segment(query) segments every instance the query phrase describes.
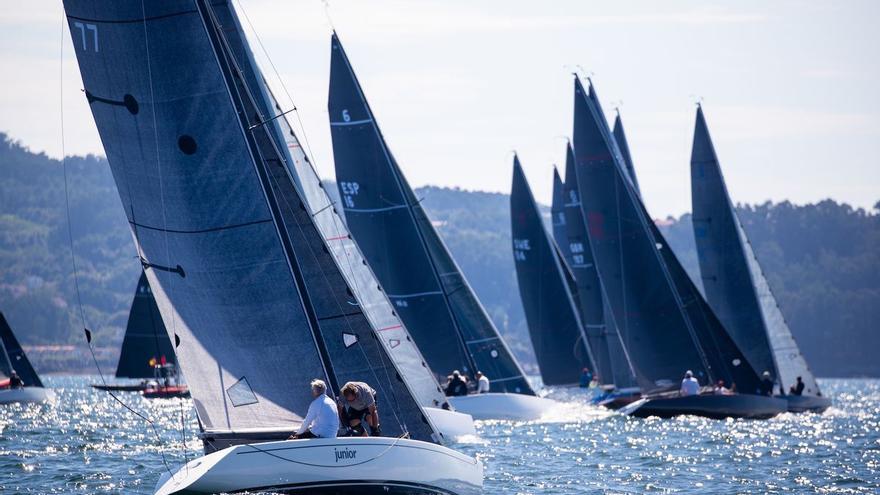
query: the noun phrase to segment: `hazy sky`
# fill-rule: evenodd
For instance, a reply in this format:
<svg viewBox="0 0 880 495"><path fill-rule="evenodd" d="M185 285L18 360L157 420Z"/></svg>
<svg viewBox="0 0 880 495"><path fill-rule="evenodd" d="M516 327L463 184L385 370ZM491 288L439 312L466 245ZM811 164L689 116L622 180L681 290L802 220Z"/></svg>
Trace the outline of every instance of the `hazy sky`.
<svg viewBox="0 0 880 495"><path fill-rule="evenodd" d="M412 185L434 184L492 191L510 191L512 150L517 150L539 201L549 202L552 165L564 160L564 137L571 134L573 97L571 72L578 66L592 75L606 112L620 104L642 190L654 217L690 210L689 161L696 96L701 98L734 202L789 199L801 204L829 197L869 208L880 198L880 29L880 2L672 2L396 1L331 1L329 11L391 148ZM104 153L84 97L68 32L62 33L61 1L34 0L6 2L0 12L0 129L34 149L60 157L62 92L67 154ZM326 108L329 65L329 26L322 1L240 0L296 104L321 175L334 176ZM284 92L251 33L252 44L277 95Z"/></svg>

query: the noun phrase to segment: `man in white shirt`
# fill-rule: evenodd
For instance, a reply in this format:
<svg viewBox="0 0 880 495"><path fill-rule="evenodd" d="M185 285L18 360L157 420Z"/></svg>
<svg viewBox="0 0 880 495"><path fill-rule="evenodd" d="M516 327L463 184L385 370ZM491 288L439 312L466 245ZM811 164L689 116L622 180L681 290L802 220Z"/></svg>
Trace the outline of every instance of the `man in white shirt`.
<svg viewBox="0 0 880 495"><path fill-rule="evenodd" d="M290 437L293 439L326 438L335 438L339 429L339 420L336 405L330 397L326 395L326 385L324 380L316 379L311 382L311 388L312 394L315 398L310 405L306 416L297 432Z"/></svg>
<svg viewBox="0 0 880 495"><path fill-rule="evenodd" d="M477 394L489 393L490 389L490 381L482 372L478 371L475 376L477 380Z"/></svg>
<svg viewBox="0 0 880 495"><path fill-rule="evenodd" d="M694 378L691 369L685 372L685 377L682 381L680 391L680 396L685 396L698 395L699 391L699 382Z"/></svg>

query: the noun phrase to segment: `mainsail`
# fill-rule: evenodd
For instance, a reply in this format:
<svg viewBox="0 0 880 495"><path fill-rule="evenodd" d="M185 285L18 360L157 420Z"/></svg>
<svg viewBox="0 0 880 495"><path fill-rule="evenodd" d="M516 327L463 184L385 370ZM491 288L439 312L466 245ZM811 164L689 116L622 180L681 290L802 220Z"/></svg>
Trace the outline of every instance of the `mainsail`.
<svg viewBox="0 0 880 495"><path fill-rule="evenodd" d="M129 313L127 325L121 346L120 355L115 374L116 378L153 378L155 374L154 365L165 362L176 365L176 358L173 348L145 273L141 272Z"/></svg>
<svg viewBox="0 0 880 495"><path fill-rule="evenodd" d="M12 331L6 319L4 314L0 311L0 354L0 372L8 378L12 370L16 372L26 387L43 387L43 384L24 352L24 351Z"/></svg>
<svg viewBox="0 0 880 495"><path fill-rule="evenodd" d="M565 243L569 254L568 259L577 284L577 294L581 317L595 361L594 371L602 383L613 383L621 385L629 381L625 359L617 336L610 330L604 311L604 299L601 285L596 269L581 208L575 170L574 151L570 143L566 149L565 180L562 191L564 199L563 210L566 220L565 227ZM611 352L612 348L622 352L612 357ZM616 364L615 359L624 361ZM619 342L608 342L615 339Z"/></svg>
<svg viewBox="0 0 880 495"><path fill-rule="evenodd" d="M553 237L562 255L567 262L570 260L570 254L568 242L565 209L564 185L555 166L554 165L553 173L552 200L551 207L551 221Z"/></svg>
<svg viewBox="0 0 880 495"><path fill-rule="evenodd" d="M801 376L805 384L804 395L822 395L785 321L734 208L727 190L702 109L698 107L691 162L693 225L703 283L708 301L726 327L743 350L750 363L759 371L775 371L784 393Z"/></svg>
<svg viewBox="0 0 880 495"><path fill-rule="evenodd" d="M141 4L94 0L66 0L65 7L86 92L144 267L169 335L180 339L178 358L191 390L199 419L206 430L234 435L253 429L291 430L303 417L311 400L307 382L321 376L335 389L347 380L368 381L386 401L384 431L392 436L408 432L412 438L429 441L439 440L383 347L342 274L293 181L286 164L290 160L266 92L230 2L182 1Z"/></svg>
<svg viewBox="0 0 880 495"><path fill-rule="evenodd" d="M630 150L619 111L618 111L614 122L612 134L616 143L630 180L636 193L641 197L641 192L635 172Z"/></svg>
<svg viewBox="0 0 880 495"><path fill-rule="evenodd" d="M492 391L534 394L521 369L497 331L430 221L390 152L339 40L334 32L332 42L330 92L328 105L337 179L347 225L374 272L432 369L443 376L456 368L471 375L479 370L491 378Z"/></svg>
<svg viewBox="0 0 880 495"><path fill-rule="evenodd" d="M519 161L515 155L510 202L512 247L519 289L531 339L544 385L568 385L578 383L582 367L595 368L583 331L576 304L572 298L555 243L547 232L541 215Z"/></svg>
<svg viewBox="0 0 880 495"><path fill-rule="evenodd" d="M682 308L682 303L659 251L663 247L655 239L637 193L627 175L623 163L591 85L588 93L579 80L575 77L575 101L573 143L576 156L577 182L581 197L581 207L587 222L597 269L608 298L615 322L634 365L640 384L645 391L676 384L684 371L690 369L705 382L714 378L693 326Z"/></svg>

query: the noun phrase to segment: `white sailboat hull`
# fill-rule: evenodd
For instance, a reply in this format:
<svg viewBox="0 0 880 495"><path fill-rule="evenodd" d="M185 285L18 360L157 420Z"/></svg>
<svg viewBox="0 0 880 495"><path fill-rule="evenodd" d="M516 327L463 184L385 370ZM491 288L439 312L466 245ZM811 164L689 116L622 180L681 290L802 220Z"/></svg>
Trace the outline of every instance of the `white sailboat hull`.
<svg viewBox="0 0 880 495"><path fill-rule="evenodd" d="M237 445L193 460L172 475L164 474L156 488L156 495L259 491L295 493L383 493L465 495L478 494L482 489L483 467L480 461L439 445L413 440L382 437L344 437L346 438L295 440Z"/></svg>
<svg viewBox="0 0 880 495"><path fill-rule="evenodd" d="M55 399L55 394L52 390L41 387L25 387L18 389L10 389L0 390L0 404L23 403L32 403L53 402Z"/></svg>
<svg viewBox="0 0 880 495"><path fill-rule="evenodd" d="M453 439L470 435L476 436L476 430L473 422L474 420L472 416L458 411L445 410L440 408L424 407L424 411L437 431L441 433L446 439Z"/></svg>
<svg viewBox="0 0 880 495"><path fill-rule="evenodd" d="M464 396L448 397L449 401L458 412L470 414L476 420L490 420L494 419L509 420L532 420L539 419L551 408L557 403L552 400L539 397L520 394L506 393L487 393Z"/></svg>

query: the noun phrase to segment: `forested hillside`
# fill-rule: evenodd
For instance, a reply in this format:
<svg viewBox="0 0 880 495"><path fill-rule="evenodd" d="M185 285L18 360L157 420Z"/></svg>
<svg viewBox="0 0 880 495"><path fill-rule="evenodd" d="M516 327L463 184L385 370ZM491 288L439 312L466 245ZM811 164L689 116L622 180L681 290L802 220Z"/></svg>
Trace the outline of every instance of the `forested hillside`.
<svg viewBox="0 0 880 495"><path fill-rule="evenodd" d="M740 207L740 215L795 335L819 376L880 376L880 362L873 354L880 346L880 220L880 202L871 213L828 200L814 205L770 204ZM66 219L64 178L61 162L32 152L0 133L0 307L42 371L93 371L82 333L72 269ZM104 159L92 156L67 158L69 200L80 292L87 326L93 330L101 364L113 369L140 267L111 174ZM514 272L509 237L508 196L501 194L426 187L416 191L460 265L502 332L529 369L534 369ZM657 222L692 275L696 272L696 260L689 216Z"/></svg>

